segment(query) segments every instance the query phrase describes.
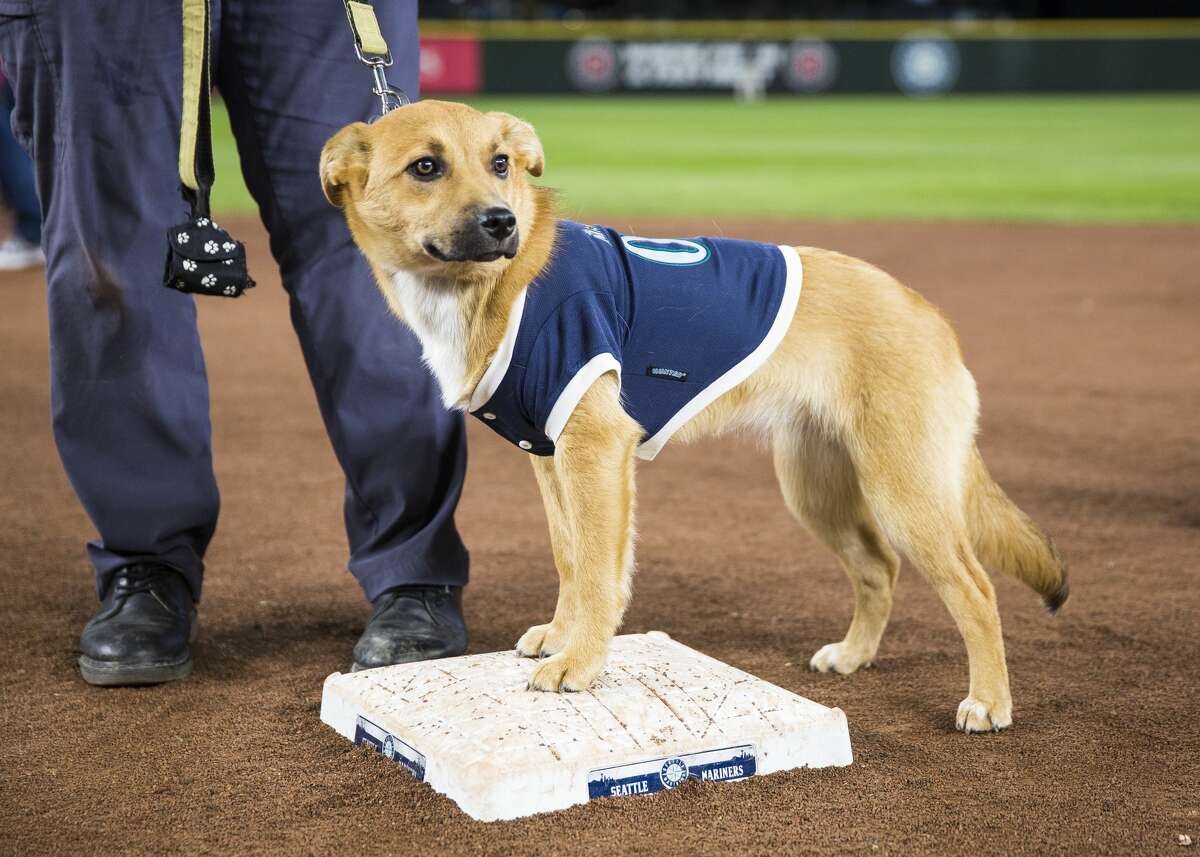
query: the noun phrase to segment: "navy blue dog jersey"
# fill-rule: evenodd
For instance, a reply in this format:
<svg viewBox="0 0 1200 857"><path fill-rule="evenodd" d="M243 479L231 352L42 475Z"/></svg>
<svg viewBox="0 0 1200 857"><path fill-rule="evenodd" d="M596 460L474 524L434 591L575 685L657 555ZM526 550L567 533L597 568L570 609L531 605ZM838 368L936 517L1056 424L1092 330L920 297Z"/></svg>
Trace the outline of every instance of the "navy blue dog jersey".
<svg viewBox="0 0 1200 857"><path fill-rule="evenodd" d="M782 340L794 315L802 283L802 265L794 249L724 238L658 239L623 236L614 230L560 221L550 262L514 302L504 339L471 398L469 410L505 438L535 455L553 455L554 445L585 391L609 370L619 375L624 408L645 432L637 455L651 460L674 433L701 410L761 366Z"/></svg>

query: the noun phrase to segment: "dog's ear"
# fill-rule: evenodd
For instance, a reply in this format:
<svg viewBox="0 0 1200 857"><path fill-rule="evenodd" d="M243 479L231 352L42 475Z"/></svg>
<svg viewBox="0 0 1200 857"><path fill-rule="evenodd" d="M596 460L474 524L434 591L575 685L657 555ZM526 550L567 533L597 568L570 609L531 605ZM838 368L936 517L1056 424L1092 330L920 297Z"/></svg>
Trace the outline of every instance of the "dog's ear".
<svg viewBox="0 0 1200 857"><path fill-rule="evenodd" d="M533 127L528 123L510 114L499 112L490 112L488 116L498 120L501 124L503 138L511 148L511 154L521 167L534 176L541 176L544 169L544 153L542 145Z"/></svg>
<svg viewBox="0 0 1200 857"><path fill-rule="evenodd" d="M340 208L346 204L348 191L352 188L359 191L366 184L371 147L367 132L369 126L363 122L356 122L342 129L326 142L320 157L320 175L324 193L329 202Z"/></svg>

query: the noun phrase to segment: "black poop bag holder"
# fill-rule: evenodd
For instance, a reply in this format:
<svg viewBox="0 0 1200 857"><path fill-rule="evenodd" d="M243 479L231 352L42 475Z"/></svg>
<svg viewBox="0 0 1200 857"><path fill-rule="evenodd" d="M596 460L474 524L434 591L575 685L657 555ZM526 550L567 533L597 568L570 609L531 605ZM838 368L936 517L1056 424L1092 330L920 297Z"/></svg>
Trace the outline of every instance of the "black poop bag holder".
<svg viewBox="0 0 1200 857"><path fill-rule="evenodd" d="M189 221L168 229L168 249L164 279L164 286L180 292L236 298L255 285L248 272L244 245L234 239L210 217L210 192L215 176L212 151L210 103L210 0L183 0L183 105L180 142L179 169L183 195L192 210Z"/></svg>
<svg viewBox="0 0 1200 857"><path fill-rule="evenodd" d="M200 209L194 207L192 219L168 230L169 246L164 282L167 287L189 293L230 297L237 297L256 285L248 272L244 245L232 237Z"/></svg>

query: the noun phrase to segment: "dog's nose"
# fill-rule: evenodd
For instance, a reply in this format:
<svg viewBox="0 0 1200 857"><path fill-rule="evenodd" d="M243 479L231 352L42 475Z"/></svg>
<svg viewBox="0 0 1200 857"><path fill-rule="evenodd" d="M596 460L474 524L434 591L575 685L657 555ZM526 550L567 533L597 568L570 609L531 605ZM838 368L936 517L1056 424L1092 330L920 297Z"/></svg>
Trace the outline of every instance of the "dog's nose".
<svg viewBox="0 0 1200 857"><path fill-rule="evenodd" d="M479 214L479 223L483 230L498 241L506 240L515 231L516 219L512 211L505 207L490 207Z"/></svg>

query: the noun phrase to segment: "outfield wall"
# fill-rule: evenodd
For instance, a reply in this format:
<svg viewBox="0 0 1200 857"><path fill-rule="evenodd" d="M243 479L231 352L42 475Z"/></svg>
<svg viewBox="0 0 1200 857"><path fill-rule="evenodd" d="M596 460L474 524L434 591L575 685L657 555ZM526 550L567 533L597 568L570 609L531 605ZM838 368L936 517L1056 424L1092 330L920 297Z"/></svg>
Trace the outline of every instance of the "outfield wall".
<svg viewBox="0 0 1200 857"><path fill-rule="evenodd" d="M1168 19L1153 21L1005 22L810 22L806 21L596 22L569 27L557 22L499 22L472 24L422 21L422 91L426 93L536 93L727 92L739 85L782 93L905 93L916 95L963 93L1200 91L1200 19Z"/></svg>

